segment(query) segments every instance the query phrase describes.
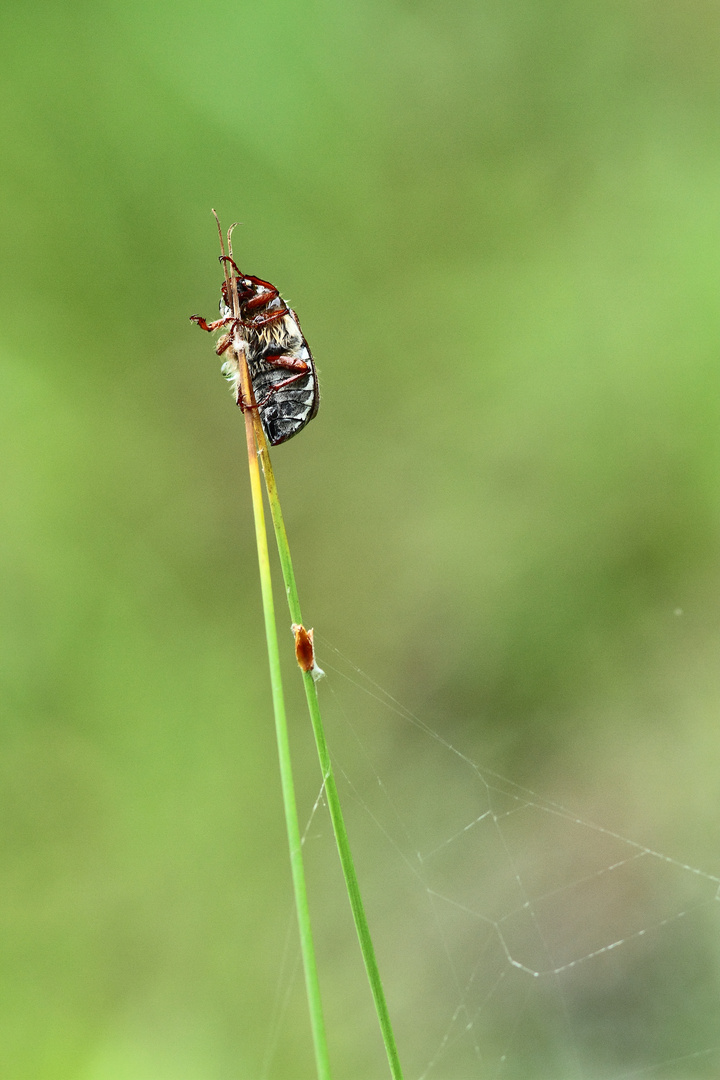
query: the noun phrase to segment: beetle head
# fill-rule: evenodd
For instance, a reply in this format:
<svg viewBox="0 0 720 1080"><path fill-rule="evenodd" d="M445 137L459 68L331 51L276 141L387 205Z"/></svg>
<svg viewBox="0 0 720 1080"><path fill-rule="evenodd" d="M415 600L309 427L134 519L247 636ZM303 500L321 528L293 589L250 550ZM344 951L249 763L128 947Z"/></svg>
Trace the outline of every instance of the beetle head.
<svg viewBox="0 0 720 1080"><path fill-rule="evenodd" d="M252 279L241 275L233 275L222 283L222 299L221 304L224 304L228 309L232 309L233 286L236 287L238 300L241 304L251 298L256 291L256 286Z"/></svg>

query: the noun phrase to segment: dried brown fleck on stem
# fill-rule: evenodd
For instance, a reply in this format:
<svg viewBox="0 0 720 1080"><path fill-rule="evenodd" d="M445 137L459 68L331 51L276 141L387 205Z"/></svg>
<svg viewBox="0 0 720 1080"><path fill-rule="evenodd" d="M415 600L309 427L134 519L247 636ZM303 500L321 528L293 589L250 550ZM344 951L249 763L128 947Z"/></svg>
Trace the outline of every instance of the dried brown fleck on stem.
<svg viewBox="0 0 720 1080"><path fill-rule="evenodd" d="M291 627L293 633L295 637L295 649L297 661L302 671L307 672L311 671L315 664L313 637L313 629L307 630L300 624L293 623Z"/></svg>

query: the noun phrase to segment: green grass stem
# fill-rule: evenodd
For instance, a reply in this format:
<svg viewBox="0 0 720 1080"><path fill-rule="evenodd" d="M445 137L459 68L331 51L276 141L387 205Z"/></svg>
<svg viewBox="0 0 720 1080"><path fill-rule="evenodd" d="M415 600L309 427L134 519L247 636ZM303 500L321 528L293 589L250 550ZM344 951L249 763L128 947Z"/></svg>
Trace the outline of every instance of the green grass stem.
<svg viewBox="0 0 720 1080"><path fill-rule="evenodd" d="M267 645L284 809L289 846L291 871L293 884L318 1080L330 1080L331 1074L315 954L312 936L292 769L280 664L280 657L275 617L270 566L262 492L252 416L257 414L257 410L247 410L245 415L248 458ZM245 400L254 401L245 358L241 353L239 360Z"/></svg>
<svg viewBox="0 0 720 1080"><path fill-rule="evenodd" d="M337 847L360 946L393 1080L402 1080L402 1071L386 1000L349 843L321 718L316 683L311 672L302 672L306 697ZM302 624L300 605L287 536L267 443L257 409L252 411L255 437L263 470L292 623ZM246 412L246 422L251 412Z"/></svg>

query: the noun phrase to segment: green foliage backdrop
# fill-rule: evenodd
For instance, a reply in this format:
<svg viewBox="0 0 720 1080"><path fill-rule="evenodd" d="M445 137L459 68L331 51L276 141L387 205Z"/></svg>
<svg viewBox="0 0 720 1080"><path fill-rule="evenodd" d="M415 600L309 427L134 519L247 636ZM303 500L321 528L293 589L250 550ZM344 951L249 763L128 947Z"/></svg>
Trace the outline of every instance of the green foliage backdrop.
<svg viewBox="0 0 720 1080"><path fill-rule="evenodd" d="M191 313L215 314L220 278L211 205L226 224L237 218L236 253L246 271L275 282L298 311L322 375L319 418L274 456L307 620L443 733L508 775L592 809L592 816L714 870L719 836L718 495L720 344L720 17L712 4L366 0L310 2L9 2L4 6L0 69L2 141L0 244L2 516L2 668L0 1073L12 1080L243 1080L258 1077L289 912L289 889L240 423L207 338L187 321ZM350 1022L364 991L331 855L314 880L332 932L320 940L337 1076L384 1076L372 1018ZM301 992L295 994L270 1075L295 1080L313 1074ZM300 784L310 807L319 783L301 709L294 714ZM406 1051L424 1020L404 1013L401 962L388 977ZM427 784L440 812L453 795L429 767L406 781ZM375 746L390 768L400 769L407 749L396 731Z"/></svg>

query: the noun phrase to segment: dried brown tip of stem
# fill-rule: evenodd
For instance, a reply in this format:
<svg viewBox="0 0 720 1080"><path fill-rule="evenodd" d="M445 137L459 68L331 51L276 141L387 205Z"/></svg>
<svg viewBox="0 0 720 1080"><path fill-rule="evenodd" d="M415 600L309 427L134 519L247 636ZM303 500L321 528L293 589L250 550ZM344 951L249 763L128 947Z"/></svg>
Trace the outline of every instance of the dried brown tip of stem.
<svg viewBox="0 0 720 1080"><path fill-rule="evenodd" d="M231 258L233 257L232 244L232 235L234 230L237 226L239 222L234 222L228 230L227 235L228 253Z"/></svg>
<svg viewBox="0 0 720 1080"><path fill-rule="evenodd" d="M239 316L239 306L237 282L237 277L233 276L230 279L231 293L232 291L233 312L236 318ZM231 265L237 270L233 260L232 239L233 232L238 223L234 222L227 231L228 254L231 261ZM228 280L227 262L224 266L226 276L226 280Z"/></svg>
<svg viewBox="0 0 720 1080"><path fill-rule="evenodd" d="M222 255L225 256L225 251L224 240L221 226L218 215L214 209L212 209L212 213L215 218L217 226L219 237Z"/></svg>
<svg viewBox="0 0 720 1080"><path fill-rule="evenodd" d="M293 623L291 628L295 638L295 649L297 662L303 672L308 673L315 667L315 663L313 639L313 629L307 630L300 624Z"/></svg>
<svg viewBox="0 0 720 1080"><path fill-rule="evenodd" d="M225 251L224 240L219 218L213 207L212 209L212 213L215 218L218 230L222 256L225 257ZM227 288L230 289L230 279L226 264L223 260L223 271Z"/></svg>

